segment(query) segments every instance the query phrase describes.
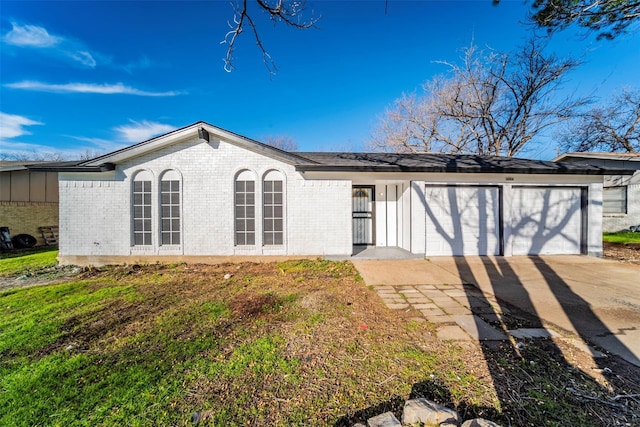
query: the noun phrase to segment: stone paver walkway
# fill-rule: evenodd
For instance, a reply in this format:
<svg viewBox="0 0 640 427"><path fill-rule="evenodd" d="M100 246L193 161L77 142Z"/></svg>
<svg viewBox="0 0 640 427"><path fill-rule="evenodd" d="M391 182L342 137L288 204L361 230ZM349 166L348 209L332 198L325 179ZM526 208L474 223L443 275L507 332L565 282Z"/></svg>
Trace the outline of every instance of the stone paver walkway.
<svg viewBox="0 0 640 427"><path fill-rule="evenodd" d="M438 325L438 338L445 340L454 340L458 341L467 340L492 341L507 340L506 335L483 320L478 315L491 319L496 319L504 313L493 296L485 296L477 288L461 285L447 285L378 285L373 287L389 309L404 310L413 309L418 311L430 322Z"/></svg>

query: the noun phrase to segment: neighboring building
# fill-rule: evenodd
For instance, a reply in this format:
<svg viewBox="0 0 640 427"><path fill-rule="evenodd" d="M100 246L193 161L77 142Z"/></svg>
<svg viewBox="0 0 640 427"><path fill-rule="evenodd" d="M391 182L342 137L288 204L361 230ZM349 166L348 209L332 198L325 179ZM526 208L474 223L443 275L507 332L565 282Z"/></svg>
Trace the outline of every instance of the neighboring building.
<svg viewBox="0 0 640 427"><path fill-rule="evenodd" d="M580 152L576 153L566 153L553 160L581 165L595 166L610 169L618 168L636 171L632 176L613 173L604 176L603 202L603 231L612 232L621 231L640 224L640 153L611 153Z"/></svg>
<svg viewBox="0 0 640 427"><path fill-rule="evenodd" d="M352 255L355 245L391 246L425 256L450 255L602 254L601 224L602 175L609 172L603 168L521 159L427 154L347 153L289 153L201 122L97 158L51 169L59 172L60 200L60 262L77 264L182 259L186 256L231 255Z"/></svg>
<svg viewBox="0 0 640 427"><path fill-rule="evenodd" d="M9 227L11 235L28 234L36 238L39 244L45 243L38 227L45 226L58 226L58 179L57 172L33 171L28 168L44 162L29 162L1 161L0 166L0 227Z"/></svg>

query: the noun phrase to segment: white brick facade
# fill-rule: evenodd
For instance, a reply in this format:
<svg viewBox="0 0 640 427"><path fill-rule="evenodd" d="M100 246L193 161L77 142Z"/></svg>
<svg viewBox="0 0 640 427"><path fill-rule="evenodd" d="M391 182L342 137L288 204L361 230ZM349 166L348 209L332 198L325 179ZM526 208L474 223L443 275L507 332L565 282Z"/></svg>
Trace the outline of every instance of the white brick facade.
<svg viewBox="0 0 640 427"><path fill-rule="evenodd" d="M351 183L346 180L306 180L289 164L247 150L223 141L211 144L196 139L158 150L124 162L113 171L101 173L60 173L61 227L60 255L233 255L349 255L351 251ZM138 171L148 171L152 174L153 218L159 218L158 186L162 172L176 170L182 176L181 207L181 244L177 246L164 246L160 244L158 220L153 223L153 244L149 246L134 246L132 239L132 178ZM256 245L238 247L234 245L234 181L236 173L247 169L256 175ZM271 170L280 171L284 178L284 245L262 246L262 177Z"/></svg>

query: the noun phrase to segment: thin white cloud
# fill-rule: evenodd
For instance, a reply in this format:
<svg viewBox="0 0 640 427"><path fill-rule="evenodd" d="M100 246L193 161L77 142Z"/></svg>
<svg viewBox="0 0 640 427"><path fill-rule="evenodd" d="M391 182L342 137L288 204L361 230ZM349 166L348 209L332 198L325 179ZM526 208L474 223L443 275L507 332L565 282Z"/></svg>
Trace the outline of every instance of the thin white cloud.
<svg viewBox="0 0 640 427"><path fill-rule="evenodd" d="M22 26L12 21L12 30L11 30L3 36L4 42L11 45L21 47L30 47L45 48L52 47L60 43L63 39L61 37L50 35L45 28L33 25L26 25Z"/></svg>
<svg viewBox="0 0 640 427"><path fill-rule="evenodd" d="M64 135L64 136L87 144L89 145L84 148L88 150L93 149L102 152L109 152L118 150L127 146L127 144L118 141L99 138L85 137L80 136Z"/></svg>
<svg viewBox="0 0 640 427"><path fill-rule="evenodd" d="M42 53L72 60L75 63L88 68L95 68L98 64L97 58L104 60L104 64L110 65L110 58L104 55L90 52L84 43L75 39L51 34L43 27L32 25L21 25L12 21L12 29L1 38L6 44L22 48L36 48Z"/></svg>
<svg viewBox="0 0 640 427"><path fill-rule="evenodd" d="M149 139L155 136L169 132L176 128L173 126L156 122L152 122L144 120L140 122L131 120L131 124L127 125L122 125L115 128L114 129L119 135L121 139L130 143L138 143Z"/></svg>
<svg viewBox="0 0 640 427"><path fill-rule="evenodd" d="M89 51L78 51L74 52L68 52L68 54L73 60L82 64L90 68L96 68L97 62Z"/></svg>
<svg viewBox="0 0 640 427"><path fill-rule="evenodd" d="M154 92L142 90L125 85L121 83L109 84L81 83L53 84L35 81L21 81L23 82L9 83L3 86L14 89L56 93L81 93L104 94L121 94L154 97L167 97L180 95L183 93L176 91Z"/></svg>
<svg viewBox="0 0 640 427"><path fill-rule="evenodd" d="M30 134L30 132L24 128L27 126L38 125L43 125L43 123L28 118L23 116L9 114L0 112L0 140L8 139Z"/></svg>

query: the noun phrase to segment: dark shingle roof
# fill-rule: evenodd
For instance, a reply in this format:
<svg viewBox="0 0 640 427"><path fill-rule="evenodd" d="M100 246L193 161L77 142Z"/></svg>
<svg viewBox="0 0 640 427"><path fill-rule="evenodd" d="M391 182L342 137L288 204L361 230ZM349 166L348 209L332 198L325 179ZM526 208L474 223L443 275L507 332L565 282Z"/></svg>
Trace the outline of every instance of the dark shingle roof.
<svg viewBox="0 0 640 427"><path fill-rule="evenodd" d="M497 173L524 174L575 174L600 175L609 174L609 170L601 167L516 158L428 153L421 154L393 153L343 153L321 152L300 152L295 154L318 163L312 164L297 165L296 169L300 171L342 171L365 172L418 172ZM615 172L621 174L620 169Z"/></svg>

